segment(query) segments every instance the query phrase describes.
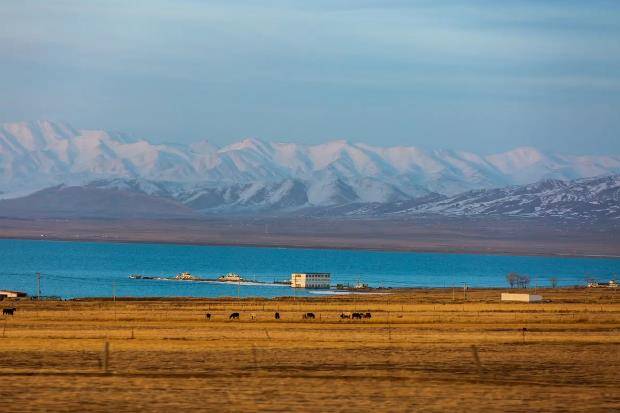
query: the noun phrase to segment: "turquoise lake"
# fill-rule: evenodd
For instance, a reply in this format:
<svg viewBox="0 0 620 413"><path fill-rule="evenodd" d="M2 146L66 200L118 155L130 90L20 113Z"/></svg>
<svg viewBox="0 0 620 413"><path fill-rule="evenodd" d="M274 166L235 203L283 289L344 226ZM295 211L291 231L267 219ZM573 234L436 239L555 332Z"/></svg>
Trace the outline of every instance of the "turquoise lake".
<svg viewBox="0 0 620 413"><path fill-rule="evenodd" d="M249 285L145 280L132 280L127 277L135 273L156 276L173 276L180 272L186 271L200 277L213 278L233 271L247 278L267 282L289 279L291 272L331 272L332 284L364 282L372 286L401 287L462 287L464 282L473 287L507 287L506 274L513 271L531 276L531 285L548 286L550 277L556 277L561 285L584 285L585 279L590 277L605 281L620 274L620 258L585 258L424 253L347 250L206 246L159 244L71 242L26 240L0 240L0 289L20 290L34 295L36 291L36 273L40 271L42 295L56 295L64 298L112 296L113 286L117 296L191 296L200 297L241 296L258 296L267 297L301 295L312 295L311 291L294 290L287 286Z"/></svg>

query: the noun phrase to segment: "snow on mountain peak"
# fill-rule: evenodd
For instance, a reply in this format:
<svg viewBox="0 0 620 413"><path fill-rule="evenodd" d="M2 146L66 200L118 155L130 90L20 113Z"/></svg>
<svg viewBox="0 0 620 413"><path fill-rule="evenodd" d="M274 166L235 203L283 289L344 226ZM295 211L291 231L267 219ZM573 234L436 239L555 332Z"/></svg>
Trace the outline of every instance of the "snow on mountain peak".
<svg viewBox="0 0 620 413"><path fill-rule="evenodd" d="M210 143L208 140L203 140L192 143L189 147L192 151L202 155L209 154L209 155L214 153L217 152L218 148Z"/></svg>
<svg viewBox="0 0 620 413"><path fill-rule="evenodd" d="M225 152L238 150L239 151L243 150L262 149L266 144L262 141L256 138L246 138L242 140L226 146L219 151L221 152Z"/></svg>
<svg viewBox="0 0 620 413"><path fill-rule="evenodd" d="M38 121L0 124L0 191L9 193L65 183L77 184L102 179L141 179L151 181L219 185L240 185L245 188L243 197L250 196L254 199L269 194L271 200L285 199L287 203L296 203L307 198L308 202L321 204L356 201L380 202L401 199L435 192L451 195L466 190L532 183L544 179L576 179L620 172L620 156L571 156L546 153L530 147L517 148L511 151L487 156L451 150L426 150L410 146L380 147L340 140L314 145L266 142L255 138L249 138L218 149L205 140L187 146L176 144L154 144L146 140L136 140L125 134L93 130L78 130L60 122ZM230 197L230 192L223 191L217 196Z"/></svg>
<svg viewBox="0 0 620 413"><path fill-rule="evenodd" d="M525 168L548 159L548 157L536 148L528 147L520 147L509 151L493 155L487 156L487 160L495 166L504 172L507 173L514 169Z"/></svg>

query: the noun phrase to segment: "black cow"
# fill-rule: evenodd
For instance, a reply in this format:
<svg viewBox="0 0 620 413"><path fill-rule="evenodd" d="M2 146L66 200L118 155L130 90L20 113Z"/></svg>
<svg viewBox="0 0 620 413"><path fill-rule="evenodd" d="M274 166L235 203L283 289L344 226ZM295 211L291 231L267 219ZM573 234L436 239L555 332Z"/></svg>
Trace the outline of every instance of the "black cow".
<svg viewBox="0 0 620 413"><path fill-rule="evenodd" d="M370 312L366 312L363 317L366 319L370 319L371 318L371 314Z"/></svg>
<svg viewBox="0 0 620 413"><path fill-rule="evenodd" d="M239 320L240 316L241 315L237 312L232 313L229 317L229 319L238 320Z"/></svg>
<svg viewBox="0 0 620 413"><path fill-rule="evenodd" d="M315 319L315 314L310 312L303 314L303 319Z"/></svg>
<svg viewBox="0 0 620 413"><path fill-rule="evenodd" d="M9 315L13 316L16 309L15 307L10 307L8 308L3 308L3 315Z"/></svg>
<svg viewBox="0 0 620 413"><path fill-rule="evenodd" d="M211 319L211 315L210 313L206 313L205 316L206 320L210 320Z"/></svg>
<svg viewBox="0 0 620 413"><path fill-rule="evenodd" d="M274 318L277 320L281 319L280 318L280 316L279 312L275 312Z"/></svg>
<svg viewBox="0 0 620 413"><path fill-rule="evenodd" d="M353 314L352 312L351 318L354 319L361 319L363 318L363 314L362 313L354 312Z"/></svg>

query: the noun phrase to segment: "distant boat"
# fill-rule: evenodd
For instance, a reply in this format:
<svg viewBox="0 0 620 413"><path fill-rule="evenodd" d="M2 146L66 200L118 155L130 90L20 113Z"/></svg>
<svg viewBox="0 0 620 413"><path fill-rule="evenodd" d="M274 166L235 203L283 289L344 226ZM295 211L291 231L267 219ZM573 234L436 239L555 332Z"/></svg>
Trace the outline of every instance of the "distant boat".
<svg viewBox="0 0 620 413"><path fill-rule="evenodd" d="M128 277L132 279L152 280L171 281L183 281L206 282L210 282L245 283L268 284L261 281L254 281L245 279L239 275L231 272L217 278L204 278L195 276L188 272L182 272L173 277L147 276L139 274L133 274Z"/></svg>
<svg viewBox="0 0 620 413"><path fill-rule="evenodd" d="M188 272L183 272L175 276L175 279L180 280L197 280L198 278L192 275Z"/></svg>
<svg viewBox="0 0 620 413"><path fill-rule="evenodd" d="M157 278L158 277L149 276L138 274L133 274L128 277L131 279L139 279L152 280Z"/></svg>
<svg viewBox="0 0 620 413"><path fill-rule="evenodd" d="M217 278L218 281L227 282L239 282L248 281L243 278L239 275L231 272Z"/></svg>

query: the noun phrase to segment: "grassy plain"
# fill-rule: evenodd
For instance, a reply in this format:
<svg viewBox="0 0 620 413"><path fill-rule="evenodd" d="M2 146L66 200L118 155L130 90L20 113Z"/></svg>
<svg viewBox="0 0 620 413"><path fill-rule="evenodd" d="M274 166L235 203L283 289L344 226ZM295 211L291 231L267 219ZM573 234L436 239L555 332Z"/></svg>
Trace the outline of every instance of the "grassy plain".
<svg viewBox="0 0 620 413"><path fill-rule="evenodd" d="M191 409L221 411L507 411L612 411L620 408L620 294L612 290L561 289L540 291L548 302L537 304L499 303L500 290L470 290L465 298L463 290L432 289L401 291L393 294L302 299L180 299L49 301L4 301L2 306L16 305L17 312L0 320L0 401L21 411L185 411ZM340 321L340 311L371 311L371 320ZM228 316L233 310L242 313L239 321L229 321ZM314 312L317 320L302 320L303 312ZM110 349L106 368L104 349L106 341ZM283 319L274 321L274 312L279 311ZM207 312L213 316L210 321L204 320Z"/></svg>

